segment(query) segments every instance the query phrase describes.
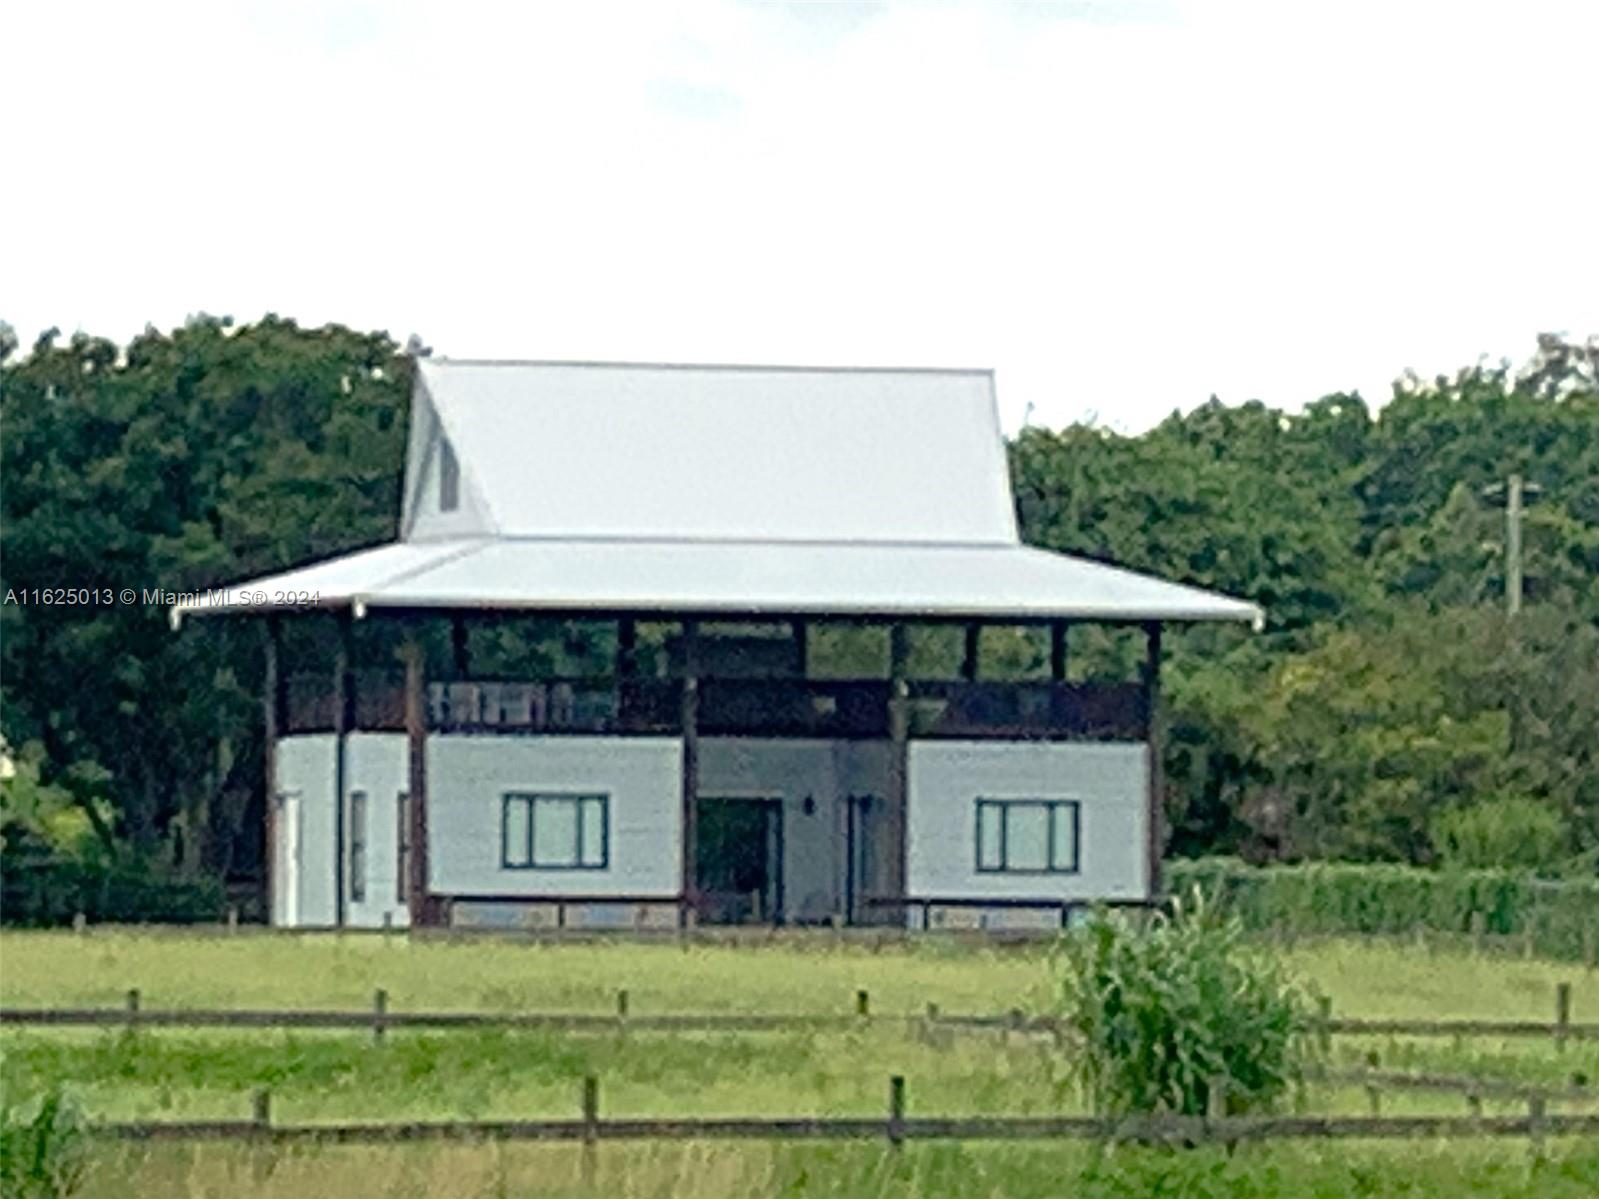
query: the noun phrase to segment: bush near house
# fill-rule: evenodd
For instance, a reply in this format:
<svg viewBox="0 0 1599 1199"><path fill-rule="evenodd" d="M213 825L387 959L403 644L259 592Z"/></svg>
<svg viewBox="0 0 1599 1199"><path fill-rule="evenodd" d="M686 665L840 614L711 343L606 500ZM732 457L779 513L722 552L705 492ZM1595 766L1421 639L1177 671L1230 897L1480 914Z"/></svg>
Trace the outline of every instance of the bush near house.
<svg viewBox="0 0 1599 1199"><path fill-rule="evenodd" d="M1186 894L1195 887L1251 931L1278 931L1294 934L1402 934L1422 930L1446 934L1469 934L1475 913L1480 913L1485 934L1529 936L1534 953L1576 961L1588 955L1599 930L1599 880L1544 881L1513 870L1429 870L1393 864L1312 863L1303 865L1254 867L1234 859L1211 858L1169 862L1166 882L1172 894Z"/></svg>

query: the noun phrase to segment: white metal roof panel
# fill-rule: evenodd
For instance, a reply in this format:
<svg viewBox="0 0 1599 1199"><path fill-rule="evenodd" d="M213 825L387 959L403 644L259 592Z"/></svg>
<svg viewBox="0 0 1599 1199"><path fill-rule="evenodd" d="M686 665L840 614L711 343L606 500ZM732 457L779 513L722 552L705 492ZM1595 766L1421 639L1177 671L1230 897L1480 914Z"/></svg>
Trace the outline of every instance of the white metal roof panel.
<svg viewBox="0 0 1599 1199"><path fill-rule="evenodd" d="M972 617L1062 617L1104 620L1260 620L1260 609L1252 603L1082 559L1014 545L964 546L900 544L508 539L432 544L424 548L435 556L391 575L349 558L235 588L236 593L301 589L320 582L326 589L319 602L377 607L516 608L569 611L604 610L719 613L828 614ZM179 605L185 611L218 611L226 604Z"/></svg>
<svg viewBox="0 0 1599 1199"><path fill-rule="evenodd" d="M508 536L1012 543L1018 538L991 372L484 362L424 359L419 363L423 384L467 477L483 500L494 528Z"/></svg>

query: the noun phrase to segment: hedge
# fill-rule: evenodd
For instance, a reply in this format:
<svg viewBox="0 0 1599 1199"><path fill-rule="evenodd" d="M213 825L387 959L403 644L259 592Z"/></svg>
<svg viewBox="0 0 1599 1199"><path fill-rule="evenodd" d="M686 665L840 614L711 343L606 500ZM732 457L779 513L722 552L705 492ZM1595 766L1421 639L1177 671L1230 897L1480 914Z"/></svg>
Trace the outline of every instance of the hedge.
<svg viewBox="0 0 1599 1199"><path fill-rule="evenodd" d="M1552 958L1581 959L1590 954L1599 931L1599 880L1551 882L1506 870L1437 871L1392 864L1313 863L1300 865L1255 867L1227 857L1170 861L1166 869L1166 888L1173 895L1188 894L1195 886L1240 918L1249 930L1304 934L1404 934L1419 930L1456 935L1472 932L1474 913L1480 913L1486 934L1530 938L1533 951Z"/></svg>
<svg viewBox="0 0 1599 1199"><path fill-rule="evenodd" d="M0 874L0 921L7 925L40 926L69 925L80 912L92 923L201 923L222 920L226 908L223 889L213 880L172 878L140 863L104 864L43 858L8 860Z"/></svg>

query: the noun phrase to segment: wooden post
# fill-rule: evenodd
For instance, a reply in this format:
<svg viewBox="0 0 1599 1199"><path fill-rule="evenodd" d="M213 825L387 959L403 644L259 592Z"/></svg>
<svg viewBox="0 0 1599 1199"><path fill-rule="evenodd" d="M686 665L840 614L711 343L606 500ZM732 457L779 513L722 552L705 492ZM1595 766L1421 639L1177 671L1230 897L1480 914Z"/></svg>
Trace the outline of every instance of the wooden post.
<svg viewBox="0 0 1599 1199"><path fill-rule="evenodd" d="M263 627L263 679L262 702L263 738L263 835L262 858L263 898L268 925L275 923L280 880L275 877L277 842L276 820L278 797L277 764L277 744L284 725L283 681L280 672L281 629L279 616L275 614L266 617Z"/></svg>
<svg viewBox="0 0 1599 1199"><path fill-rule="evenodd" d="M271 1091L266 1088L259 1088L254 1091L252 1098L252 1118L255 1125L262 1131L269 1130L271 1123Z"/></svg>
<svg viewBox="0 0 1599 1199"><path fill-rule="evenodd" d="M332 693L335 745L333 800L334 812L334 925L341 928L346 924L347 884L347 821L348 737L351 727L351 681L350 674L352 613L347 607L336 614L337 640L333 666Z"/></svg>
<svg viewBox="0 0 1599 1199"><path fill-rule="evenodd" d="M583 1078L582 1099L583 1140L586 1145L593 1145L598 1141L599 1107L599 1086L597 1076L588 1075Z"/></svg>
<svg viewBox="0 0 1599 1199"><path fill-rule="evenodd" d="M1544 1122L1546 1111L1546 1097L1540 1093L1535 1093L1528 1096L1529 1121L1529 1152L1535 1160L1543 1157L1544 1143Z"/></svg>
<svg viewBox="0 0 1599 1199"><path fill-rule="evenodd" d="M887 821L890 851L886 856L889 876L883 889L885 894L901 901L907 899L908 861L909 783L908 779L909 691L907 682L909 651L909 630L902 622L895 622L890 631L890 669L891 683L888 718L891 744ZM904 928L907 922L903 901L900 907L887 909L891 915L897 911L899 927Z"/></svg>
<svg viewBox="0 0 1599 1199"><path fill-rule="evenodd" d="M1163 747L1160 732L1159 677L1162 648L1162 629L1157 621L1146 625L1146 657L1143 682L1147 719L1147 738L1148 788L1146 818L1147 897L1152 901L1157 900L1163 892L1161 861L1164 840L1163 823Z"/></svg>
<svg viewBox="0 0 1599 1199"><path fill-rule="evenodd" d="M233 935L237 933L239 922L239 913L236 905L229 905L226 910L226 925L228 934Z"/></svg>
<svg viewBox="0 0 1599 1199"><path fill-rule="evenodd" d="M451 620L451 640L452 662L454 676L457 681L469 680L471 673L471 663L469 633L463 617L457 613Z"/></svg>
<svg viewBox="0 0 1599 1199"><path fill-rule="evenodd" d="M1382 1106L1381 1091L1378 1085L1372 1081L1367 1081L1366 1090L1370 1112L1373 1117L1380 1116Z"/></svg>
<svg viewBox="0 0 1599 1199"><path fill-rule="evenodd" d="M856 1015L861 1018L869 1018L870 1014L869 992L863 988L856 991Z"/></svg>
<svg viewBox="0 0 1599 1199"><path fill-rule="evenodd" d="M1057 683L1066 681L1068 662L1068 624L1060 619L1050 622L1051 647L1050 658L1051 680Z"/></svg>
<svg viewBox="0 0 1599 1199"><path fill-rule="evenodd" d="M407 904L411 927L422 927L432 922L435 913L428 894L428 843L426 757L427 722L424 700L424 666L421 647L413 632L408 631L402 651L405 665L405 717L408 745L408 802Z"/></svg>
<svg viewBox="0 0 1599 1199"><path fill-rule="evenodd" d="M373 1023L372 1028L374 1040L381 1043L385 1033L388 1002L388 996L385 989L379 988L374 991L373 1006Z"/></svg>
<svg viewBox="0 0 1599 1199"><path fill-rule="evenodd" d="M683 743L682 752L682 785L680 821L682 841L682 877L681 884L686 921L690 912L696 919L699 911L699 897L697 883L697 814L699 759L699 630L697 621L686 619L682 621L682 644L683 672L680 711Z"/></svg>
<svg viewBox="0 0 1599 1199"><path fill-rule="evenodd" d="M1486 921L1484 913L1480 911L1473 911L1470 916L1470 932L1473 952L1479 956L1483 952L1485 944Z"/></svg>
<svg viewBox="0 0 1599 1199"><path fill-rule="evenodd" d="M125 1003L130 1031L137 1022L137 1017L141 1007L141 994L139 988L131 988L126 991Z"/></svg>
<svg viewBox="0 0 1599 1199"><path fill-rule="evenodd" d="M74 933L80 936L84 935L87 929L87 919L85 913L79 911L74 914L72 925Z"/></svg>
<svg viewBox="0 0 1599 1199"><path fill-rule="evenodd" d="M905 1137L904 1125L905 1115L905 1081L903 1076L895 1075L890 1078L887 1134L891 1147L896 1150L902 1147Z"/></svg>
<svg viewBox="0 0 1599 1199"><path fill-rule="evenodd" d="M791 621L791 634L793 639L796 669L797 678L804 679L808 676L809 663L808 642L809 624L805 619L796 618Z"/></svg>
<svg viewBox="0 0 1599 1199"><path fill-rule="evenodd" d="M1331 1040L1332 1002L1330 997L1323 995L1317 998L1318 1017L1316 1022L1318 1047L1322 1055L1330 1052Z"/></svg>
<svg viewBox="0 0 1599 1199"><path fill-rule="evenodd" d="M629 992L625 989L619 989L616 996L616 1012L619 1023L625 1025L629 1015Z"/></svg>
<svg viewBox="0 0 1599 1199"><path fill-rule="evenodd" d="M1219 1074L1210 1078L1207 1093L1207 1117L1211 1120L1225 1119L1227 1113L1227 1088L1228 1080L1226 1075Z"/></svg>
<svg viewBox="0 0 1599 1199"><path fill-rule="evenodd" d="M1592 970L1599 966L1599 936L1596 936L1594 927L1590 924L1584 928L1582 934L1583 960L1587 969Z"/></svg>
<svg viewBox="0 0 1599 1199"><path fill-rule="evenodd" d="M617 658L615 666L615 673L619 679L630 679L637 676L637 625L635 619L624 617L617 621Z"/></svg>
<svg viewBox="0 0 1599 1199"><path fill-rule="evenodd" d="M966 681L975 681L979 677L980 661L980 647L981 625L975 621L965 624L963 651L961 666L961 678Z"/></svg>
<svg viewBox="0 0 1599 1199"><path fill-rule="evenodd" d="M1559 982L1556 989L1555 1041L1557 1049L1564 1049L1566 1045L1571 1021L1571 984L1567 982Z"/></svg>

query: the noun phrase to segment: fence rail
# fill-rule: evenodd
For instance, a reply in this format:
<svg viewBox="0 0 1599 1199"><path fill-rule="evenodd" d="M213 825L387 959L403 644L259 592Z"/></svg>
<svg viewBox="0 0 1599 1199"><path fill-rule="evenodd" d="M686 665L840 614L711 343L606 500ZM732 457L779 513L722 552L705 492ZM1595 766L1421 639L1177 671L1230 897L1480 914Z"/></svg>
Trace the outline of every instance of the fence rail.
<svg viewBox="0 0 1599 1199"><path fill-rule="evenodd" d="M143 1007L139 990L130 990L124 1007L42 1008L0 1007L0 1026L341 1029L368 1029L380 1034L387 1029L532 1029L574 1032L613 1032L619 1030L709 1033L830 1031L860 1027L863 1022L909 1025L912 1029L1059 1035L1069 1030L1063 1022L1053 1017L1028 1015L1019 1010L1001 1014L948 1014L930 1004L925 1015L872 1015L866 991L857 992L850 1010L836 1013L682 1013L638 1014L631 1011L627 991L617 992L616 1014L531 1012L392 1011L387 992L377 991L371 1009L154 1009ZM1555 1020L1437 1020L1334 1018L1327 1008L1313 1028L1319 1035L1490 1038L1547 1038L1557 1042L1599 1040L1599 1022L1572 1022L1569 984L1557 987Z"/></svg>

